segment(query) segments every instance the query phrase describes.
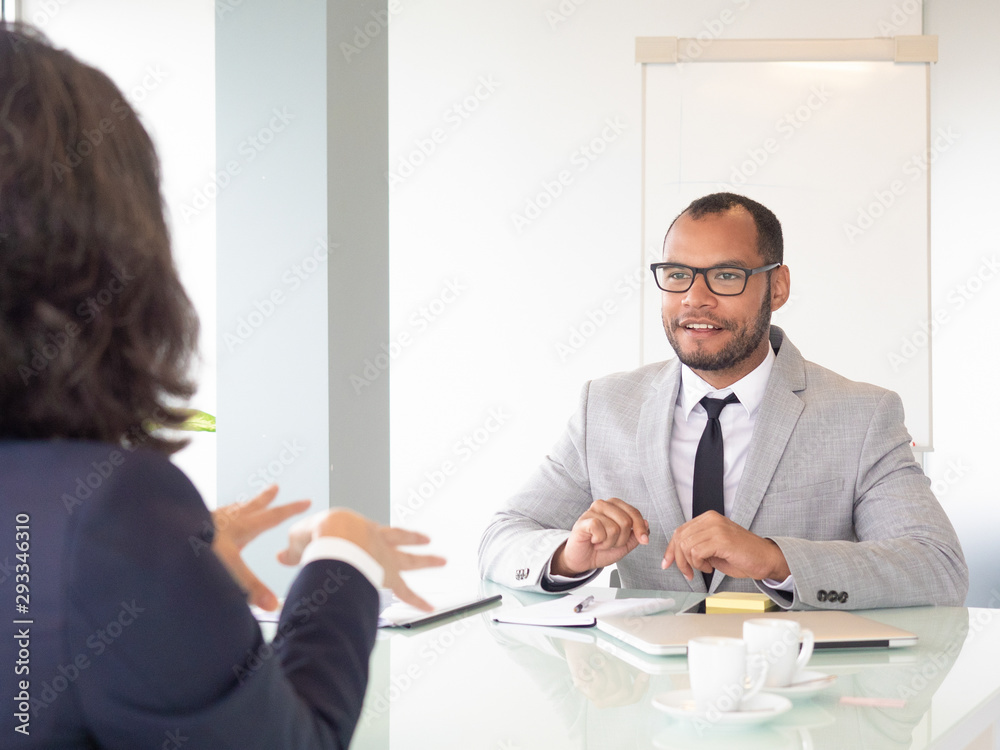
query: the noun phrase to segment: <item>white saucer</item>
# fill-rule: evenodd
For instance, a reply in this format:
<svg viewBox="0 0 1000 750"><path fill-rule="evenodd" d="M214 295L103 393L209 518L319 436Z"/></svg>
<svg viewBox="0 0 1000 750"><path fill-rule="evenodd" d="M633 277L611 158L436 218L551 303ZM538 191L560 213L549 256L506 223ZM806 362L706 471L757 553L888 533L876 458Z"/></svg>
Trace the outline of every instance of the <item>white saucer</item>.
<svg viewBox="0 0 1000 750"><path fill-rule="evenodd" d="M836 675L827 674L822 672L802 670L795 677L795 681L790 685L782 687L774 687L768 686L765 690L769 693L786 696L807 696L818 692L832 685L837 679Z"/></svg>
<svg viewBox="0 0 1000 750"><path fill-rule="evenodd" d="M652 701L653 706L676 718L693 719L720 725L744 725L760 723L771 719L789 710L792 706L791 701L784 697L762 692L742 703L739 711L721 712L712 712L710 718L707 713L699 711L695 708L692 691L688 690L675 690L655 696Z"/></svg>

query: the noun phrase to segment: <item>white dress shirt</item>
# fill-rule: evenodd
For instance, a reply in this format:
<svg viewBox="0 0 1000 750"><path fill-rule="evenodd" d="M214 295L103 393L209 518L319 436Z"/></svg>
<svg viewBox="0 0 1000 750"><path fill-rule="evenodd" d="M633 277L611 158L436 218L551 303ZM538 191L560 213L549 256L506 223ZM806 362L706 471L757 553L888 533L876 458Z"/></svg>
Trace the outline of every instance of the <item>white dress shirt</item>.
<svg viewBox="0 0 1000 750"><path fill-rule="evenodd" d="M724 507L726 517L730 515L749 451L757 414L762 402L776 355L769 346L765 359L752 371L731 386L718 390L697 375L686 365L681 364L681 381L675 406L668 453L671 471L680 506L686 520L692 519L694 463L698 445L707 423L707 412L699 402L705 396L723 399L734 392L740 403L727 405L719 414L724 446ZM575 577L558 576L550 573L551 559L543 574L552 584L568 583L586 578L590 573ZM783 581L763 580L764 584L773 589L785 591L793 591L793 580L790 576Z"/></svg>
<svg viewBox="0 0 1000 750"><path fill-rule="evenodd" d="M692 520L694 462L698 446L707 423L707 412L699 402L705 396L722 399L735 392L740 403L727 405L720 413L724 450L724 501L725 515L729 518L749 451L757 413L762 402L775 357L773 350L768 346L766 357L757 368L729 387L717 390L685 365L681 364L681 380L674 412L669 449L670 467L681 508L686 520Z"/></svg>
<svg viewBox="0 0 1000 750"><path fill-rule="evenodd" d="M671 470L680 505L686 519L692 519L694 465L697 448L708 419L706 410L699 402L705 396L723 399L732 393L736 394L740 404L728 404L720 413L724 450L724 508L726 517L730 517L733 505L749 452L758 410L761 405L776 355L769 346L765 359L752 371L729 387L717 390L685 365L681 364L681 382L675 407L669 454ZM788 576L784 581L762 580L765 585L775 590L792 591L794 583L792 576Z"/></svg>

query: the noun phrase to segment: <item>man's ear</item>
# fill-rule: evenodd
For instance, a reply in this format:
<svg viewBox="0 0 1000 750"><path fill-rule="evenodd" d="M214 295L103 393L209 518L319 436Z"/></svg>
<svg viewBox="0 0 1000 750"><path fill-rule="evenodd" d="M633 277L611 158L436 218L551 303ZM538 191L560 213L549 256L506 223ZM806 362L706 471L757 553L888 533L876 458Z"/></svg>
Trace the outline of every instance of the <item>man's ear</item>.
<svg viewBox="0 0 1000 750"><path fill-rule="evenodd" d="M779 309L788 301L790 294L790 275L788 266L782 265L772 271L771 286L771 311L773 312Z"/></svg>

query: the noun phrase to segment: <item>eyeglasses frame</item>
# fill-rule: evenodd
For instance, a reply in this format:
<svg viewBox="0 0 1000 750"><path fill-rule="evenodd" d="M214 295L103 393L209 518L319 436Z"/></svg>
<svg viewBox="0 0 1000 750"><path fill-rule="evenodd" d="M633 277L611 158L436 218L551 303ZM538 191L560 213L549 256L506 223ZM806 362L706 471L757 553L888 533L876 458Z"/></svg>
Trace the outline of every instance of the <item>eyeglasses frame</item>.
<svg viewBox="0 0 1000 750"><path fill-rule="evenodd" d="M660 290L669 293L687 293L693 285L698 274L702 275L709 291L716 296L738 296L744 293L750 277L756 274L770 271L780 267L782 263L772 263L757 268L751 269L733 265L720 265L704 268L693 267L685 264L665 262L650 263L650 269L654 277L654 282ZM713 290L706 272L718 269L734 269L743 271L745 275L743 288L739 292L731 293L720 293ZM692 270L690 284L684 290L668 290L661 287L657 277L657 269L663 267L678 267Z"/></svg>

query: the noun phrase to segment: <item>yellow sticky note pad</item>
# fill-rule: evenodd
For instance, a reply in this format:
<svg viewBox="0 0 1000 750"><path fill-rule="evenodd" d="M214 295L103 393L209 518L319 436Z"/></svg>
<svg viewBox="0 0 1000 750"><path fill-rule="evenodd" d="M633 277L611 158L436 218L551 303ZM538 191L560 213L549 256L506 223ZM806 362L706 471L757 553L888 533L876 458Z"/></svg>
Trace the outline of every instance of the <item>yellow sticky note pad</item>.
<svg viewBox="0 0 1000 750"><path fill-rule="evenodd" d="M705 602L706 608L706 613L760 613L778 609L778 605L763 593L721 592L708 597Z"/></svg>

